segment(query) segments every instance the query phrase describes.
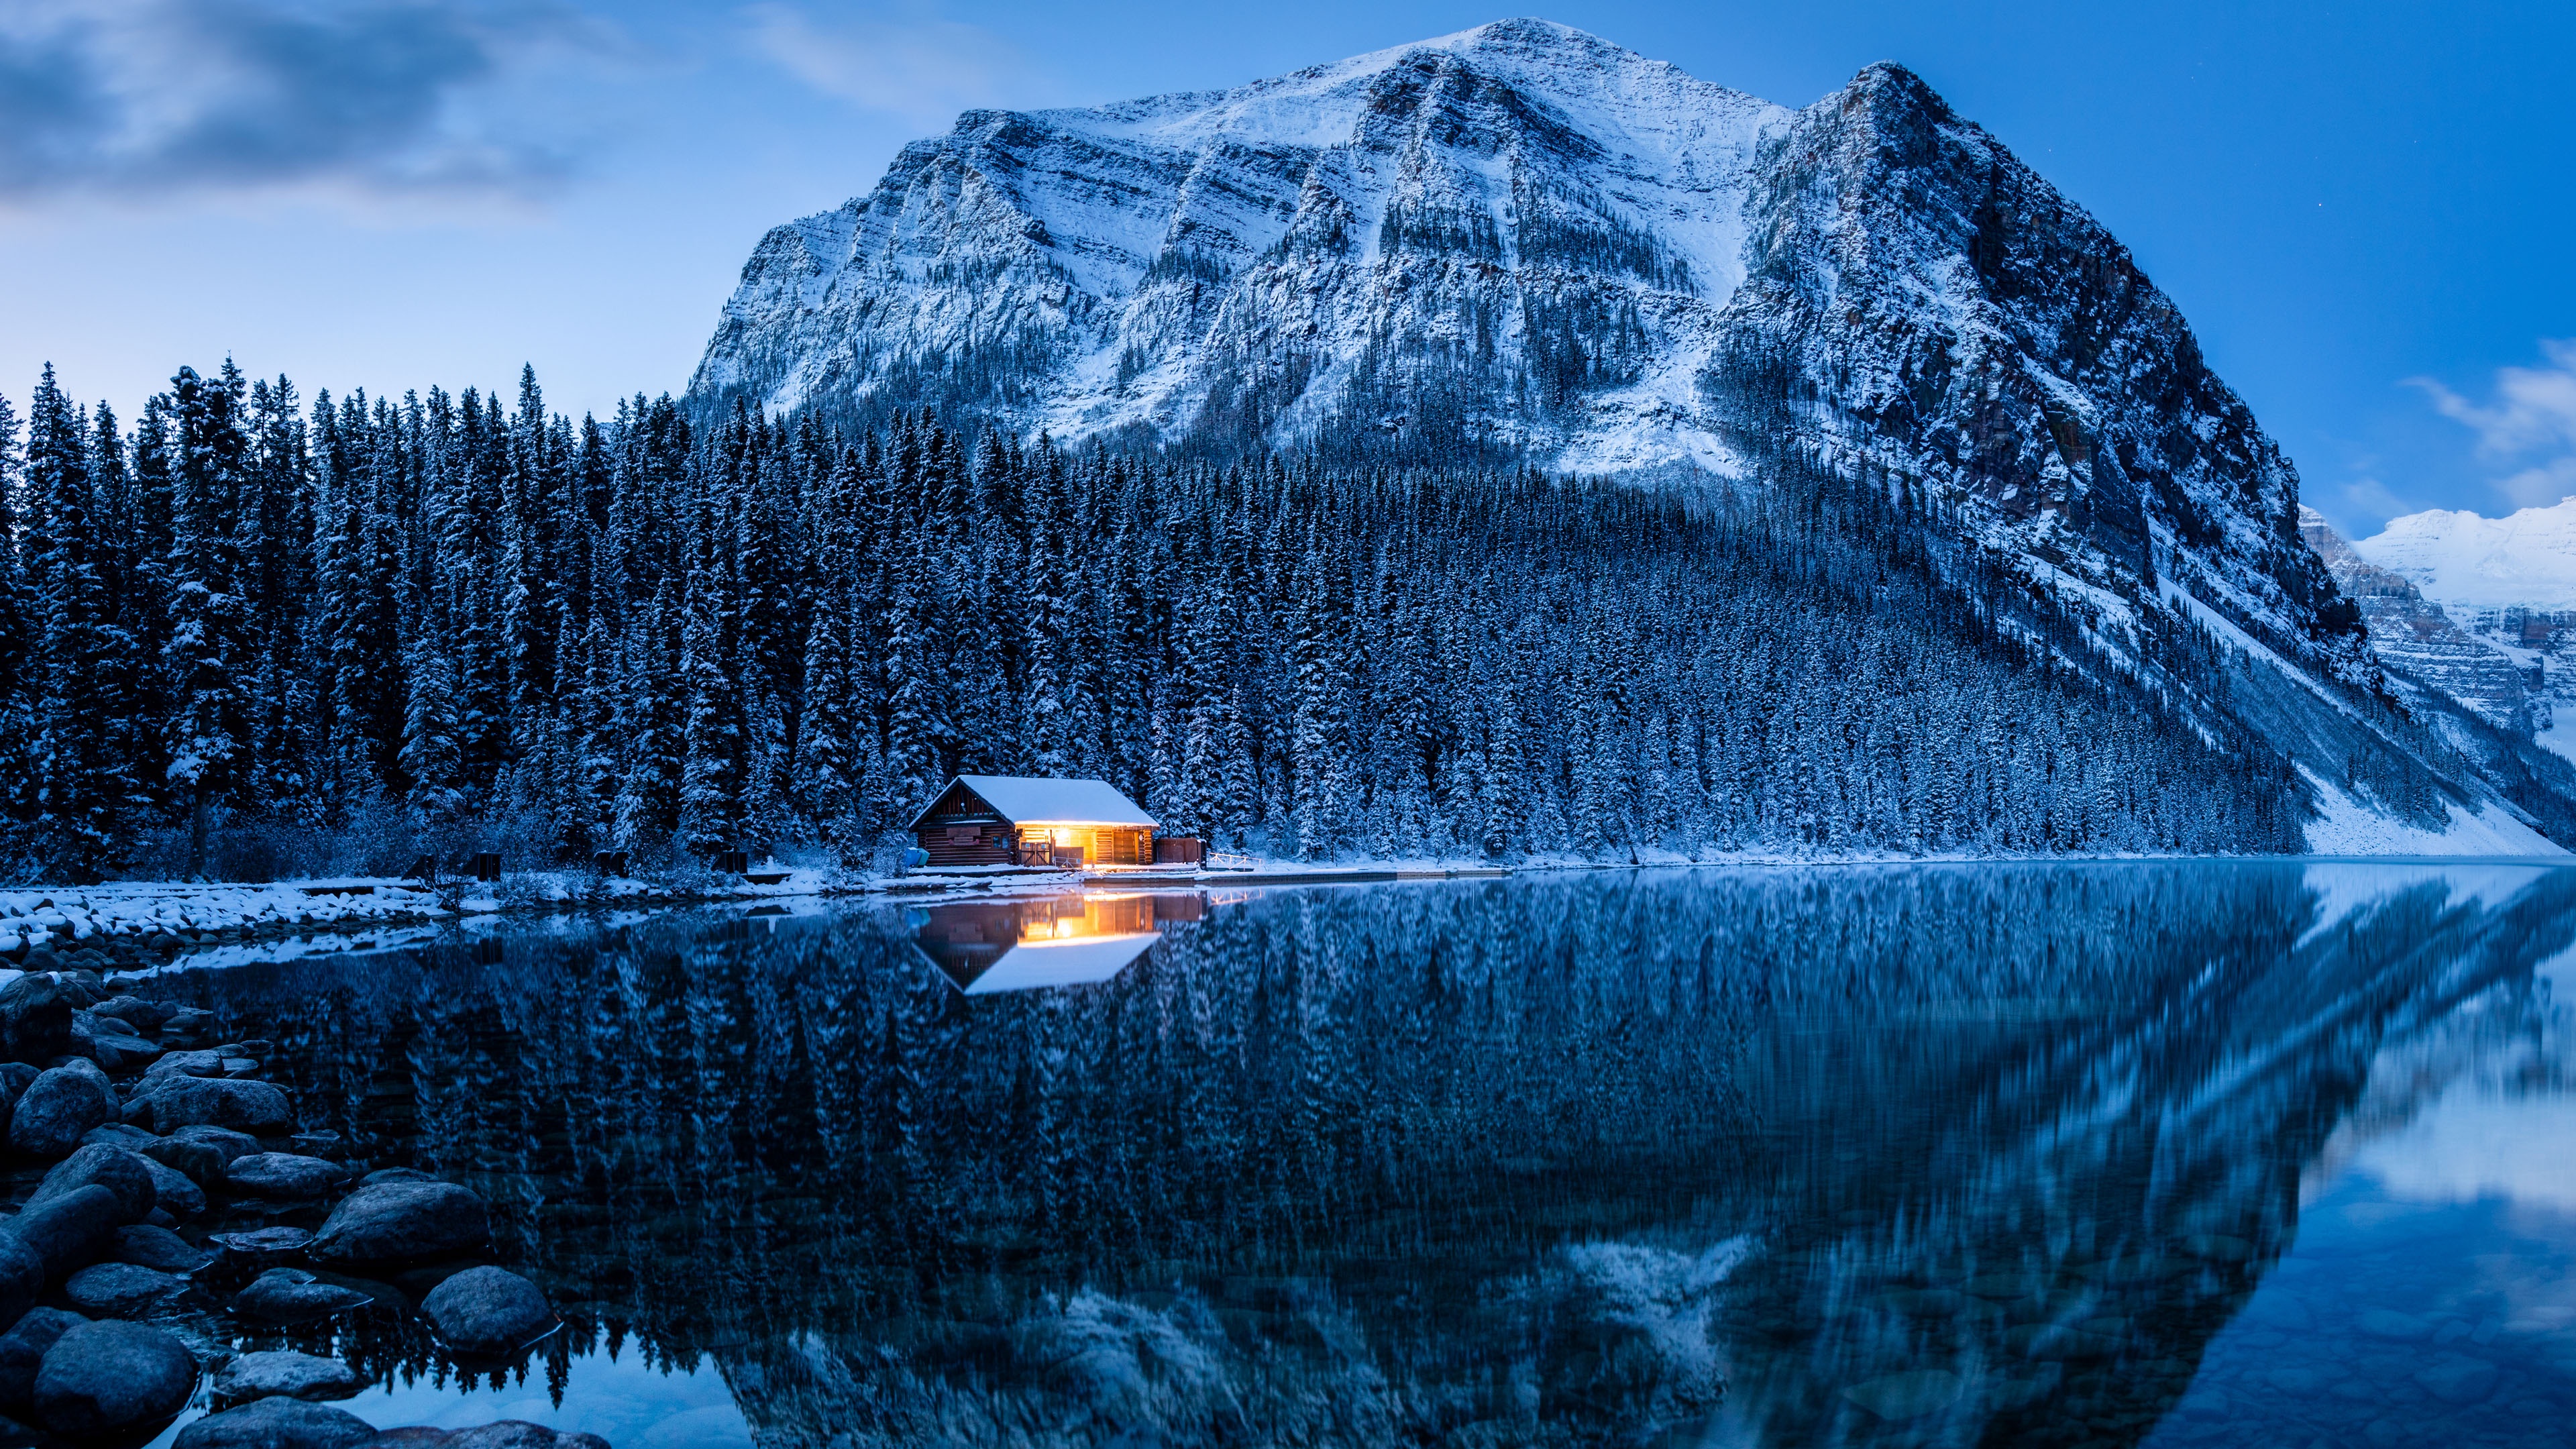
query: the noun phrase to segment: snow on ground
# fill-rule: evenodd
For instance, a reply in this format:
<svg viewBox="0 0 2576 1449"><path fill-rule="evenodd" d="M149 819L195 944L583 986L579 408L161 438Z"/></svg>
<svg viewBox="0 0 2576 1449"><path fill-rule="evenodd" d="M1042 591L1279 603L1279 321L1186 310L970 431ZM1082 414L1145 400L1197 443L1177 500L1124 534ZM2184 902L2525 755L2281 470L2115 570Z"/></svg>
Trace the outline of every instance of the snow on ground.
<svg viewBox="0 0 2576 1449"><path fill-rule="evenodd" d="M29 944L65 944L168 935L189 939L211 932L237 933L242 929L339 929L381 920L452 915L432 892L412 882L386 879L336 879L260 885L124 882L90 887L28 888L0 891L0 948L24 939Z"/></svg>
<svg viewBox="0 0 2576 1449"><path fill-rule="evenodd" d="M2440 857L2565 856L2570 852L2517 820L2499 803L2488 801L2474 815L2450 804L2448 827L2441 831L2426 830L2391 818L2371 809L2302 765L2301 770L2312 788L2321 817L2305 828L2309 852L2322 856L2436 856Z"/></svg>
<svg viewBox="0 0 2576 1449"><path fill-rule="evenodd" d="M31 887L0 890L0 952L36 945L67 947L122 939L147 943L165 935L191 945L207 937L365 931L380 923L409 924L530 907L715 901L820 894L832 886L823 871L775 868L785 879L761 885L739 882L680 888L632 879L603 879L579 873L543 873L512 877L498 889L477 883L460 899L458 883L448 883L446 894L415 881L387 878L337 878L268 883L119 882L91 887Z"/></svg>
<svg viewBox="0 0 2576 1449"><path fill-rule="evenodd" d="M2554 711L2553 723L2549 728L2535 732L2536 743L2576 763L2576 709L2561 708Z"/></svg>

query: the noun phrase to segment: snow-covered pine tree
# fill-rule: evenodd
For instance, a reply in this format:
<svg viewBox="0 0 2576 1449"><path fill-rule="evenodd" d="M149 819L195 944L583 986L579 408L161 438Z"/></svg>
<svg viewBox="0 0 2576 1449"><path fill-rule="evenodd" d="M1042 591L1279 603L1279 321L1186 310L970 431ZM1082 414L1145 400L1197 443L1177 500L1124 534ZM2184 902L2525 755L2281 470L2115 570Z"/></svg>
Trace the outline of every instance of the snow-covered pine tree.
<svg viewBox="0 0 2576 1449"><path fill-rule="evenodd" d="M305 628L314 585L313 534L315 525L308 429L290 379L251 381L245 423L250 441L243 504L243 606L250 673L245 708L248 737L238 805L306 822L324 814L315 793L316 700L305 650Z"/></svg>
<svg viewBox="0 0 2576 1449"><path fill-rule="evenodd" d="M122 842L118 817L131 791L113 737L112 671L121 661L111 639L114 627L101 573L87 421L61 392L49 362L30 401L25 464L25 491L42 505L30 514L39 521L24 541L41 608L41 669L32 684L38 852L48 869L77 884L90 883L114 862Z"/></svg>
<svg viewBox="0 0 2576 1449"><path fill-rule="evenodd" d="M1294 824L1299 859L1328 859L1350 848L1357 808L1349 711L1353 661L1349 647L1348 577L1340 553L1319 532L1309 531L1306 562L1299 572L1300 600L1296 608L1294 732L1290 746L1294 778Z"/></svg>
<svg viewBox="0 0 2576 1449"><path fill-rule="evenodd" d="M728 638L733 611L731 571L719 554L730 519L721 499L701 503L692 531L678 682L684 702L684 744L678 801L680 841L684 848L705 856L735 846L740 828L743 778L740 703Z"/></svg>
<svg viewBox="0 0 2576 1449"><path fill-rule="evenodd" d="M0 809L16 822L31 823L38 809L33 782L35 728L33 647L41 638L41 603L33 596L21 551L26 509L18 415L9 398L0 394Z"/></svg>
<svg viewBox="0 0 2576 1449"><path fill-rule="evenodd" d="M104 613L93 673L109 756L114 760L120 851L126 843L121 826L150 810L146 780L159 777L149 664L156 657L137 632L164 615L155 594L157 571L150 562L161 555L142 516L141 502L115 413L102 401L92 414L88 465L95 503L94 556Z"/></svg>
<svg viewBox="0 0 2576 1449"><path fill-rule="evenodd" d="M665 572L647 604L632 611L623 648L623 677L616 693L619 791L615 805L616 841L631 851L668 840L679 825L681 784L686 754L684 723L678 708L677 667L681 607L676 579Z"/></svg>
<svg viewBox="0 0 2576 1449"><path fill-rule="evenodd" d="M253 665L241 581L241 508L249 446L242 415L244 379L229 359L214 380L184 366L174 375L165 405L169 426L173 545L167 562L173 618L164 654L171 681L172 709L167 728L169 780L186 807L191 876L204 875L214 811L235 782L246 748L245 667Z"/></svg>

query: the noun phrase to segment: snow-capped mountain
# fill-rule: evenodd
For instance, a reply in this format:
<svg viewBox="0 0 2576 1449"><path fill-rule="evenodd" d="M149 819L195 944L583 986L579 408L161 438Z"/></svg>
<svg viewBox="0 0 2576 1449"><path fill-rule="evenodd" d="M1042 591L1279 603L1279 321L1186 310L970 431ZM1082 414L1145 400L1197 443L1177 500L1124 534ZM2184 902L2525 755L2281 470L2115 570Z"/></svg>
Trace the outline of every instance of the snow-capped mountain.
<svg viewBox="0 0 2576 1449"><path fill-rule="evenodd" d="M2453 619L2443 605L2427 599L2415 582L2366 558L2313 509L2302 509L2303 534L2348 594L2359 604L2374 649L2387 669L2400 680L2451 699L2502 730L2528 736L2549 725L2549 706L2536 690L2530 669Z"/></svg>
<svg viewBox="0 0 2576 1449"><path fill-rule="evenodd" d="M2526 508L2494 520L2466 510L2432 510L2391 519L2379 534L2353 543L2354 550L2369 561L2410 579L2427 598L2472 609L2520 608L2552 612L2576 611L2576 496L2550 506Z"/></svg>
<svg viewBox="0 0 2576 1449"><path fill-rule="evenodd" d="M2508 670L2528 689L2531 726L2541 744L2576 760L2576 496L2547 507L2526 508L2497 519L2462 510L2432 510L2393 519L2376 535L2350 545L2355 556L2407 584L2447 617L2463 638L2493 662L2487 668Z"/></svg>
<svg viewBox="0 0 2576 1449"><path fill-rule="evenodd" d="M1476 419L1574 469L1605 471L1726 457L1698 377L1723 329L1722 310L1744 281L1761 146L1786 131L1792 114L1560 25L1513 20L1222 92L1179 94L1086 110L965 113L949 136L908 145L872 194L773 231L758 248L692 386L699 394L746 391L773 405L926 385L1069 437L1140 425L1169 438L1209 429L1294 436L1336 420L1403 429L1410 380L1435 373L1468 390Z"/></svg>
<svg viewBox="0 0 2576 1449"><path fill-rule="evenodd" d="M2421 729L2383 675L2357 609L2301 538L2296 474L2119 241L1904 68L1881 63L1802 110L1763 102L1545 20L1510 20L1249 85L1078 110L966 113L948 135L907 145L871 194L772 231L753 253L691 385L696 399L859 410L936 403L1029 433L1385 450L1430 459L1508 452L1562 471L1751 480L1801 468L1884 487L2014 628L2108 688L2141 688L2218 728L2250 728L2300 767L2323 805L2393 812L2437 831L2457 815L2576 807L2492 759L2512 745Z"/></svg>

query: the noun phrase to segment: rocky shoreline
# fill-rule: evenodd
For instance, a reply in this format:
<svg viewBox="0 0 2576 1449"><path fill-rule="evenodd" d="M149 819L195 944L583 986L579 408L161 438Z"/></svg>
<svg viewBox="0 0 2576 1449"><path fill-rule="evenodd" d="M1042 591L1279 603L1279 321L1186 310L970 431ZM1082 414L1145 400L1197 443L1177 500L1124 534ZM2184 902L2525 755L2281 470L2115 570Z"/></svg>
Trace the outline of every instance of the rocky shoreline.
<svg viewBox="0 0 2576 1449"><path fill-rule="evenodd" d="M605 1440L510 1420L470 1429L380 1428L323 1401L359 1392L360 1376L339 1361L290 1350L233 1351L232 1340L364 1311L409 1321L463 1374L511 1372L563 1326L538 1286L490 1262L490 1208L474 1191L411 1169L351 1162L336 1133L300 1131L294 1100L262 1073L269 1042L213 1040L212 1013L151 998L149 984L115 976L116 959L92 945L63 956L39 945L0 987L0 1143L5 1143L11 1216L0 1217L0 1445L143 1445L206 1395L210 1412L179 1429L175 1449L606 1449Z"/></svg>

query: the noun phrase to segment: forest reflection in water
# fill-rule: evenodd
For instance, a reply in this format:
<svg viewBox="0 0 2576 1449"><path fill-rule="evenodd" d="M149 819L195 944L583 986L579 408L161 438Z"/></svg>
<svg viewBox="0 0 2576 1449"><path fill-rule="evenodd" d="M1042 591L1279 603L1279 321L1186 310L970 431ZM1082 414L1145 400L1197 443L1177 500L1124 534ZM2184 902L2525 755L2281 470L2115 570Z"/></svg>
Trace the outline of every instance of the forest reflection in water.
<svg viewBox="0 0 2576 1449"><path fill-rule="evenodd" d="M301 1099L370 1166L412 1165L474 1185L497 1205L501 1260L537 1278L575 1322L512 1411L640 1444L1582 1443L1765 1444L2564 1442L2576 1415L2576 1186L2548 1179L2576 1145L2552 975L2576 933L2576 873L2542 868L2166 863L1603 873L1459 883L845 911L767 921L689 913L615 925L569 921L470 945L189 973L169 986L216 1009L230 1032L271 1037ZM360 1324L331 1341L401 1397L446 1393L426 1346L371 1342ZM646 1415L636 1365L667 1376L669 1414Z"/></svg>

